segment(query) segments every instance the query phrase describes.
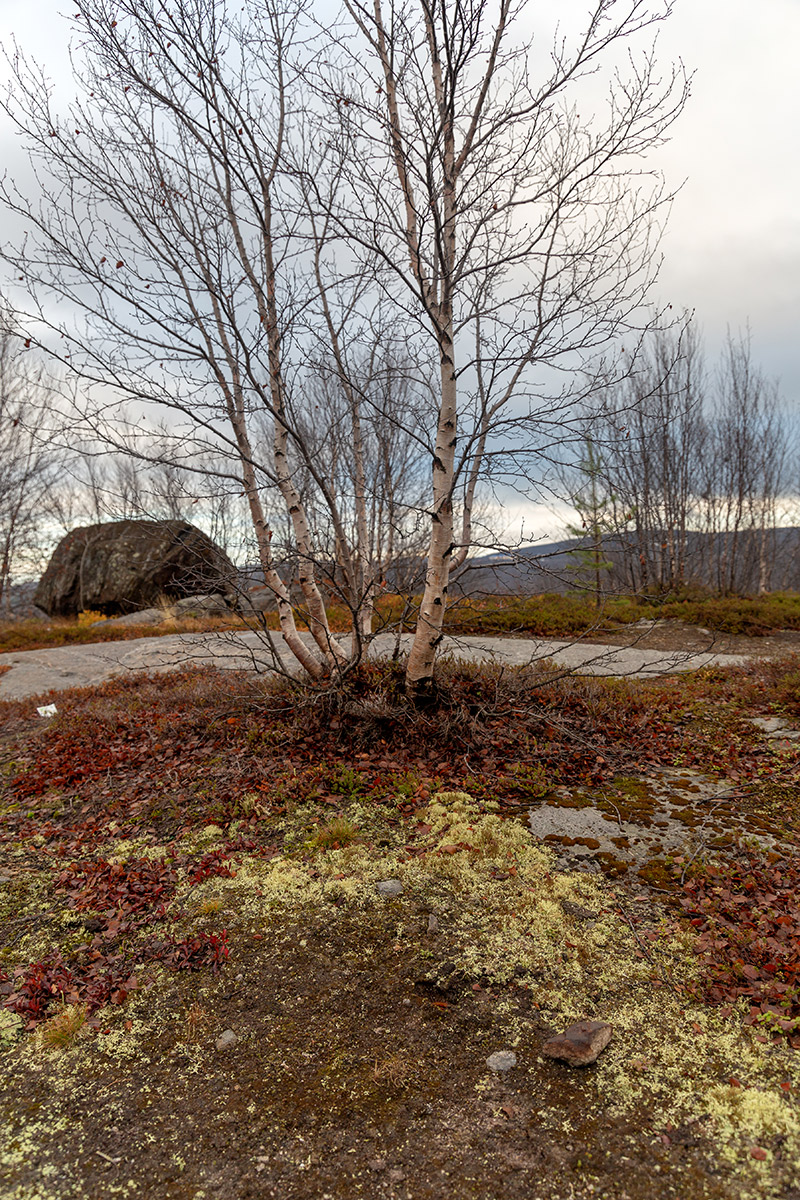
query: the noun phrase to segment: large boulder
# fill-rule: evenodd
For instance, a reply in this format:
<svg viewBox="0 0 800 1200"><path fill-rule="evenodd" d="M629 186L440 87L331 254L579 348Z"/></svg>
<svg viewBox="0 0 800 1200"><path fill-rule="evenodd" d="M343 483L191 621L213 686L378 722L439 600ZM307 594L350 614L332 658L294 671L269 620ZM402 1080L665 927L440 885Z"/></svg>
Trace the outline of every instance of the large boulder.
<svg viewBox="0 0 800 1200"><path fill-rule="evenodd" d="M185 521L124 520L79 528L72 531L59 543L37 588L33 602L51 616L69 616L84 610L98 611L108 616L135 611L156 605L164 598L174 600L198 593L227 592L237 572L223 551L200 530Z"/></svg>

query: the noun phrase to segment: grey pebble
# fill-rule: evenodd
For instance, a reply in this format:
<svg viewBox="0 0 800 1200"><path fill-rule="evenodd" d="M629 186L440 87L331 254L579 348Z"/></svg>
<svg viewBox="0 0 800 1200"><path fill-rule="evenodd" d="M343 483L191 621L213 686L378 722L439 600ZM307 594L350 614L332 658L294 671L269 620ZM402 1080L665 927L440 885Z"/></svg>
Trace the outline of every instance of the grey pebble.
<svg viewBox="0 0 800 1200"><path fill-rule="evenodd" d="M216 1050L222 1051L230 1048L237 1043L238 1039L233 1030L227 1028L216 1041Z"/></svg>
<svg viewBox="0 0 800 1200"><path fill-rule="evenodd" d="M493 1053L486 1060L487 1066L494 1072L504 1072L514 1068L517 1064L517 1059L516 1054L512 1051L501 1050Z"/></svg>
<svg viewBox="0 0 800 1200"><path fill-rule="evenodd" d="M379 893L386 897L393 897L401 894L403 890L403 886L400 880L394 879L379 881L376 886Z"/></svg>

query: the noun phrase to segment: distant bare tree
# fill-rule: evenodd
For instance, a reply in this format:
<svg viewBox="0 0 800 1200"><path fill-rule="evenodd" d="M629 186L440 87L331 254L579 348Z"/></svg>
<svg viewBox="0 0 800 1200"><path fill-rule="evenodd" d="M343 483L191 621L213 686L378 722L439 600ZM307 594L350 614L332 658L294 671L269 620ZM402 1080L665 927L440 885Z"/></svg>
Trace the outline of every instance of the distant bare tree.
<svg viewBox="0 0 800 1200"><path fill-rule="evenodd" d="M755 583L760 593L769 589L779 499L787 483L788 439L777 387L753 364L749 337L728 338L719 368L707 465L708 473L705 492L705 526L719 544L716 559L716 585L721 592L747 591Z"/></svg>
<svg viewBox="0 0 800 1200"><path fill-rule="evenodd" d="M793 435L777 389L752 362L749 338L728 339L715 375L710 382L699 337L690 321L680 328L652 332L640 357L637 371L619 386L607 390L601 411L592 415L590 426L603 451L603 477L608 494L614 496L614 521L618 582L629 590L667 593L695 583L723 592L764 591L774 585L778 520L789 491L787 466Z"/></svg>
<svg viewBox="0 0 800 1200"><path fill-rule="evenodd" d="M44 394L42 369L31 358L9 314L0 310L0 610L10 611L10 585L15 573L27 574L38 567L42 550L47 538L47 526L52 510L52 492L57 476L57 455L43 440L43 421L42 406Z"/></svg>
<svg viewBox="0 0 800 1200"><path fill-rule="evenodd" d="M692 570L690 532L696 527L699 481L706 450L705 371L700 341L692 324L684 321L671 329L653 330L640 355L636 371L618 386L605 391L600 411L592 416L590 426L602 450L606 489L613 498L611 521L622 555L621 569L628 589L635 591L670 591L688 583Z"/></svg>
<svg viewBox="0 0 800 1200"><path fill-rule="evenodd" d="M99 446L75 459L67 486L62 492L60 523L66 531L78 523L96 523L122 519L184 520L198 526L229 554L241 559L252 537L241 491L232 484L221 486L228 468L224 459L197 458L191 471L161 456L164 452L163 441L154 435L151 462L119 452L112 453Z"/></svg>

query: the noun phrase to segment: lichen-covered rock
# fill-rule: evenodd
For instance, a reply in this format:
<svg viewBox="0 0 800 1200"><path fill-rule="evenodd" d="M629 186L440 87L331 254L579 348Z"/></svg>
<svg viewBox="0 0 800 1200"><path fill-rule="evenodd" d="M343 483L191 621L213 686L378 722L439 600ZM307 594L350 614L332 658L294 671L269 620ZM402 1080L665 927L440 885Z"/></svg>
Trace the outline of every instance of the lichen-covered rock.
<svg viewBox="0 0 800 1200"><path fill-rule="evenodd" d="M108 616L127 613L157 605L162 598L177 599L201 593L225 593L230 587L236 570L223 551L200 530L185 521L126 520L78 528L66 535L56 548L36 591L34 602L50 616L69 616L85 610L97 611Z"/></svg>

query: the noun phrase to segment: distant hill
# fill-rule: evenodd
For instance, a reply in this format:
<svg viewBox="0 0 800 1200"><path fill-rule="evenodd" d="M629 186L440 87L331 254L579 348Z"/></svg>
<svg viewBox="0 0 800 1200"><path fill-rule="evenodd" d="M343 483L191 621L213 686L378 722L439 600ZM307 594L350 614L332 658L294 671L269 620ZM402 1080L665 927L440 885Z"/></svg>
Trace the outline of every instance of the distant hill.
<svg viewBox="0 0 800 1200"><path fill-rule="evenodd" d="M800 590L800 527L785 527L769 532L763 549L760 533L741 532L735 542L731 537L689 531L686 538L686 583L714 589L717 585L720 560L727 555L736 562L737 591L754 593L758 590L762 549L767 556L767 591ZM451 586L451 591L466 594L511 594L564 593L575 589L581 577L580 559L576 551L589 549L589 542L579 539L566 539L561 541L520 547L512 551L481 556L470 561ZM603 539L603 558L614 565L604 575L605 585L615 590L630 591L625 564L635 555L635 548L621 535ZM660 553L667 553L665 540Z"/></svg>
<svg viewBox="0 0 800 1200"><path fill-rule="evenodd" d="M509 552L500 552L478 557L469 561L451 586L451 590L465 594L478 593L501 594L534 594L546 592L564 593L574 589L576 582L576 559L572 556L583 544L580 539L567 539L562 541L521 547Z"/></svg>

